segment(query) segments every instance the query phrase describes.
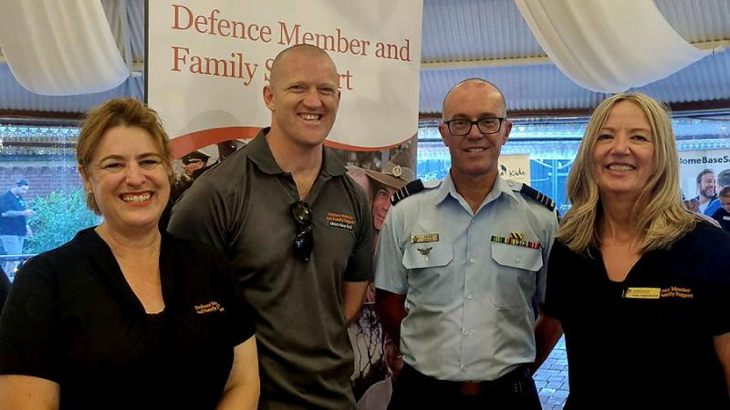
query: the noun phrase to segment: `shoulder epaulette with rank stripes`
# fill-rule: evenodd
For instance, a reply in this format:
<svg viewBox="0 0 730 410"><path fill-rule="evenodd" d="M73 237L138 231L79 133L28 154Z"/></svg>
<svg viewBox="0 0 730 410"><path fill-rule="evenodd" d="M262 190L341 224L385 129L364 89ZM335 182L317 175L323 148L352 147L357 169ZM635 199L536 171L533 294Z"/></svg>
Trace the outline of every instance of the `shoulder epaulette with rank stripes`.
<svg viewBox="0 0 730 410"><path fill-rule="evenodd" d="M392 205L395 205L402 200L410 195L414 194L421 191L425 189L424 185L420 178L410 182L400 189L393 194L390 199Z"/></svg>
<svg viewBox="0 0 730 410"><path fill-rule="evenodd" d="M546 207L551 211L555 210L556 203L550 198L539 191L525 184L523 184L519 192L535 200Z"/></svg>

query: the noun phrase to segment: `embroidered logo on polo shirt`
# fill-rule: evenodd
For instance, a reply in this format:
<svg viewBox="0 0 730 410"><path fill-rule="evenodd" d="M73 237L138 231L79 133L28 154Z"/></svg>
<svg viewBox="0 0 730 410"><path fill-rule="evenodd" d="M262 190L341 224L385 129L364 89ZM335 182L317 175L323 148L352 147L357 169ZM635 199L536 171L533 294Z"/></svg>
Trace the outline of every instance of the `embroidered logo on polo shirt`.
<svg viewBox="0 0 730 410"><path fill-rule="evenodd" d="M354 217L355 216L339 212L335 212L331 211L326 214L326 219L328 222L329 226L348 230L352 231L354 226L356 222Z"/></svg>
<svg viewBox="0 0 730 410"><path fill-rule="evenodd" d="M217 301L212 301L205 304L199 305L194 306L195 310L197 314L205 314L215 312L225 312L225 308L220 305Z"/></svg>
<svg viewBox="0 0 730 410"><path fill-rule="evenodd" d="M662 288L660 296L662 298L672 298L689 299L693 299L693 294L691 289L682 287L671 286L667 288Z"/></svg>

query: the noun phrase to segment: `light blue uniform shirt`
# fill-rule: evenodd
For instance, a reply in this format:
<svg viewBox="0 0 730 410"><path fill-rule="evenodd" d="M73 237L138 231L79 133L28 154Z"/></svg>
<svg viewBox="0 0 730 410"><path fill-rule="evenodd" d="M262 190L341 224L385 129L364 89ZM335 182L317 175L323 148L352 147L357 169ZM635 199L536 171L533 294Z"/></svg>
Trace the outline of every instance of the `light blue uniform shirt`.
<svg viewBox="0 0 730 410"><path fill-rule="evenodd" d="M400 346L405 362L424 374L438 379L455 381L494 380L523 364L533 362L536 354L534 331L537 305L544 300L548 256L558 224L555 212L519 192L522 184L497 178L493 188L475 213L457 192L449 175L439 184L404 199L391 209L386 218L380 234L375 257L376 270L375 287L397 294L405 294L409 311L401 326ZM539 249L499 242L500 238L509 238L512 233L521 234L524 241L541 244Z"/></svg>

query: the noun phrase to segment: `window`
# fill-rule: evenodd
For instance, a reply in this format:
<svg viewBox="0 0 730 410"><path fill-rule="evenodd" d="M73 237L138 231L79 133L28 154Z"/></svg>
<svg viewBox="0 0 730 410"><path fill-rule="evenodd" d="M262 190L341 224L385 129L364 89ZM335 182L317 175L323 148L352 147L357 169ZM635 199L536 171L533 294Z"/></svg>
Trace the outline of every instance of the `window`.
<svg viewBox="0 0 730 410"><path fill-rule="evenodd" d="M30 235L17 235L21 245L20 252L10 252L3 247L0 251L0 261L8 275L12 278L16 267L30 256L57 247L71 239L79 230L99 223L98 218L86 208L86 200L75 157L75 150L79 129L72 126L48 126L0 124L0 194L6 194L21 179L28 181L28 190L20 194L24 201L24 205L35 212L34 216L27 218L26 222L30 229ZM12 242L3 241L6 245Z"/></svg>

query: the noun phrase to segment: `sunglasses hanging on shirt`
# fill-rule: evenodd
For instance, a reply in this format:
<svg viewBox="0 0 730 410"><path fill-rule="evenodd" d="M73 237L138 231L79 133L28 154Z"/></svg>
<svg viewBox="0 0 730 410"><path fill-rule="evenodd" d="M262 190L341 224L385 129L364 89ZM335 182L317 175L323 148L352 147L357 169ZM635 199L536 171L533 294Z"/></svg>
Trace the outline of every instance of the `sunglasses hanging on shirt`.
<svg viewBox="0 0 730 410"><path fill-rule="evenodd" d="M313 248L313 220L311 208L306 201L299 201L291 204L290 208L291 214L294 220L297 231L293 244L293 255L303 261L309 261Z"/></svg>

